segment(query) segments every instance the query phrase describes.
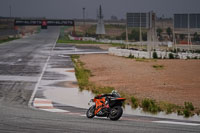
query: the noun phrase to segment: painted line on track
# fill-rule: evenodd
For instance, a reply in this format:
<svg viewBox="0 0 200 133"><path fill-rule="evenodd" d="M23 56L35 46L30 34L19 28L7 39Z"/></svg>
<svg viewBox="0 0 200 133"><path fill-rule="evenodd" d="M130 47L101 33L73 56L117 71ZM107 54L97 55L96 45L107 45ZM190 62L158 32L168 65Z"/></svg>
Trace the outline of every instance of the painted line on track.
<svg viewBox="0 0 200 133"><path fill-rule="evenodd" d="M33 102L33 107L38 109L41 110L50 112L63 113L67 113L71 111L66 110L58 109L53 106L53 102L51 100L40 98L35 98Z"/></svg>
<svg viewBox="0 0 200 133"><path fill-rule="evenodd" d="M81 54L79 55L90 54L106 54L110 53L106 51L104 52L72 52L67 54L70 55L76 55L79 54L77 55Z"/></svg>
<svg viewBox="0 0 200 133"><path fill-rule="evenodd" d="M167 124L180 125L194 126L200 126L200 124L194 123L181 122L169 121L151 121L155 123Z"/></svg>
<svg viewBox="0 0 200 133"><path fill-rule="evenodd" d="M55 42L49 54L45 64L43 68L42 72L37 82L33 92L29 101L28 104L28 105L31 109L32 107L33 100L38 89L38 88L43 76L46 69L51 56L54 49L56 45L56 43L59 37L59 34L58 34Z"/></svg>

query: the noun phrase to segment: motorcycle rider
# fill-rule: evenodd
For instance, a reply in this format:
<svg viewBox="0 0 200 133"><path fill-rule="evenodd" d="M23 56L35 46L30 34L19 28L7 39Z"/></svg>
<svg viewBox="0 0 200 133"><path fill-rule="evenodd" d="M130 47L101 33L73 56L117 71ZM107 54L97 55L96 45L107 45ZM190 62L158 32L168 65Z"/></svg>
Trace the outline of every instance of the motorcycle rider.
<svg viewBox="0 0 200 133"><path fill-rule="evenodd" d="M87 110L86 114L87 118L93 118L95 116L102 117L106 117L111 119L109 120L117 120L121 117L123 113L122 104L126 99L125 98L121 98L119 94L114 90L113 89L112 93L105 94L99 95L98 94L95 98L90 100L91 101L95 103L95 105L93 105Z"/></svg>
<svg viewBox="0 0 200 133"><path fill-rule="evenodd" d="M100 99L104 97L105 97L105 103L102 104L105 104L105 108L109 108L109 104L110 100L109 102L110 98L108 97L120 97L119 93L115 90L114 90L110 93L106 94L102 94L98 95L94 98L99 99Z"/></svg>

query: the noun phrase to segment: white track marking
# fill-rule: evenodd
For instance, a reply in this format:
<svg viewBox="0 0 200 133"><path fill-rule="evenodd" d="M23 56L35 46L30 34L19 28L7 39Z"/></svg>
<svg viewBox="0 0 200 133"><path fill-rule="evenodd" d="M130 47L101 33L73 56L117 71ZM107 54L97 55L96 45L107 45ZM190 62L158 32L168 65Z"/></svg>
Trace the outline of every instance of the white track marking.
<svg viewBox="0 0 200 133"><path fill-rule="evenodd" d="M194 126L200 126L200 124L194 123L181 122L169 121L152 121L155 123L169 124L183 125Z"/></svg>
<svg viewBox="0 0 200 133"><path fill-rule="evenodd" d="M42 72L37 82L33 92L29 101L28 104L29 107L32 107L32 105L31 105L33 101L33 97L34 98L37 91L42 78L46 69L51 56L54 49L56 45L56 43L59 37L59 33L57 36L57 38L54 44L54 45L51 50L49 54L45 64L43 68Z"/></svg>
<svg viewBox="0 0 200 133"><path fill-rule="evenodd" d="M39 98L35 98L34 101L37 102L37 101L42 102L40 101L46 102L50 102L50 100Z"/></svg>
<svg viewBox="0 0 200 133"><path fill-rule="evenodd" d="M67 58L71 56L61 55L57 55L60 57L64 57L65 58L66 57Z"/></svg>
<svg viewBox="0 0 200 133"><path fill-rule="evenodd" d="M17 62L21 62L23 60L21 58L17 60Z"/></svg>
<svg viewBox="0 0 200 133"><path fill-rule="evenodd" d="M68 113L70 111L59 109L55 109L57 108L51 109L44 109L40 108L38 109L50 112L65 113Z"/></svg>
<svg viewBox="0 0 200 133"><path fill-rule="evenodd" d="M52 107L54 106L50 103L45 104L47 103L33 103L33 106L36 107Z"/></svg>
<svg viewBox="0 0 200 133"><path fill-rule="evenodd" d="M45 71L50 58L50 56L48 56L47 60L44 67L43 68L42 72L38 80L38 82L37 82L33 92L30 99L28 104L29 106L30 108L31 106L31 102L32 104L33 98L34 98L39 86L41 80L43 76Z"/></svg>
<svg viewBox="0 0 200 133"><path fill-rule="evenodd" d="M67 53L70 55L79 54L83 55L81 54L108 54L108 52L106 51L104 52L73 52L69 53L71 52Z"/></svg>
<svg viewBox="0 0 200 133"><path fill-rule="evenodd" d="M34 107L40 110L51 112L66 113L70 112L68 110L58 109L54 107L51 100L39 98L35 98L33 102L33 107Z"/></svg>

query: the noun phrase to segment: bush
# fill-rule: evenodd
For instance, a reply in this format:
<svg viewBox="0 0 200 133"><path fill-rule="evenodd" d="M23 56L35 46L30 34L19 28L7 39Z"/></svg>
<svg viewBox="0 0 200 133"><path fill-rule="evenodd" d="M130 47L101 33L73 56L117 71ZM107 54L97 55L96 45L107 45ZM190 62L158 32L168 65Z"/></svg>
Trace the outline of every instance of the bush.
<svg viewBox="0 0 200 133"><path fill-rule="evenodd" d="M200 50L195 50L195 53L200 53Z"/></svg>
<svg viewBox="0 0 200 133"><path fill-rule="evenodd" d="M178 115L183 115L183 111L179 110L177 112Z"/></svg>
<svg viewBox="0 0 200 133"><path fill-rule="evenodd" d="M167 111L166 113L169 114L173 112L173 106L168 105L167 108L166 112Z"/></svg>
<svg viewBox="0 0 200 133"><path fill-rule="evenodd" d="M162 65L153 65L153 69L154 68L158 70L160 70L164 68L164 66Z"/></svg>
<svg viewBox="0 0 200 133"><path fill-rule="evenodd" d="M157 59L158 57L157 52L154 51L153 54L153 59Z"/></svg>
<svg viewBox="0 0 200 133"><path fill-rule="evenodd" d="M132 40L139 41L139 30L137 29L133 29L131 32L131 34L129 34L129 40Z"/></svg>
<svg viewBox="0 0 200 133"><path fill-rule="evenodd" d="M138 103L137 99L133 96L131 98L132 106L133 108L137 108L138 107Z"/></svg>
<svg viewBox="0 0 200 133"><path fill-rule="evenodd" d="M142 102L142 106L144 111L148 111L154 113L158 113L156 112L160 111L160 107L157 105L156 104L154 100L148 99L144 99Z"/></svg>
<svg viewBox="0 0 200 133"><path fill-rule="evenodd" d="M175 49L170 52L178 53L177 52L177 50Z"/></svg>
<svg viewBox="0 0 200 133"><path fill-rule="evenodd" d="M192 103L190 102L185 102L184 105L185 105L185 109L192 111L194 111L194 107Z"/></svg>
<svg viewBox="0 0 200 133"><path fill-rule="evenodd" d="M190 111L186 109L185 108L183 112L184 116L185 117L189 117L191 113L190 112Z"/></svg>
<svg viewBox="0 0 200 133"><path fill-rule="evenodd" d="M196 113L198 116L200 115L200 111L199 109Z"/></svg>
<svg viewBox="0 0 200 133"><path fill-rule="evenodd" d="M190 102L185 102L184 104L185 106L183 112L184 117L188 117L193 115L191 111L194 111L194 107L192 103Z"/></svg>
<svg viewBox="0 0 200 133"><path fill-rule="evenodd" d="M174 59L174 54L170 53L169 54L169 59Z"/></svg>
<svg viewBox="0 0 200 133"><path fill-rule="evenodd" d="M134 59L134 55L130 54L128 58Z"/></svg>

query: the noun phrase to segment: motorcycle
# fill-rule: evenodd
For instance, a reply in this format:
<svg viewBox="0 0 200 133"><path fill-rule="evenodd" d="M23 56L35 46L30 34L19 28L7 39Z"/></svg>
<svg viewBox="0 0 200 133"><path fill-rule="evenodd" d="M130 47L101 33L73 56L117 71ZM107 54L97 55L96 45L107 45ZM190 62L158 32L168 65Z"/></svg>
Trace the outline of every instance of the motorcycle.
<svg viewBox="0 0 200 133"><path fill-rule="evenodd" d="M117 120L122 116L123 112L122 106L123 102L127 99L121 97L119 93L115 91L112 91L112 93L108 94L99 95L90 100L90 102L94 102L95 104L88 109L86 113L87 118L93 118L95 116L102 117L106 117L111 119L109 120Z"/></svg>

